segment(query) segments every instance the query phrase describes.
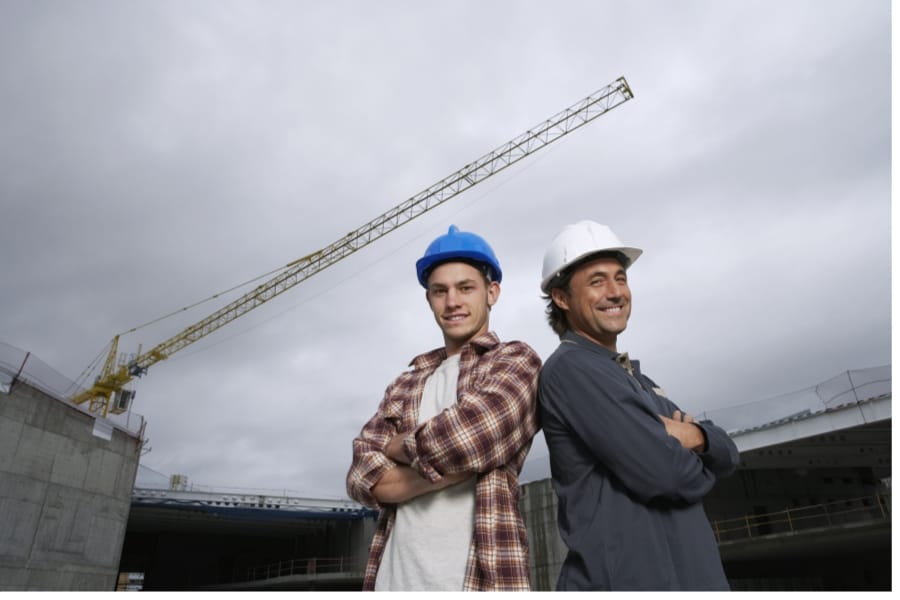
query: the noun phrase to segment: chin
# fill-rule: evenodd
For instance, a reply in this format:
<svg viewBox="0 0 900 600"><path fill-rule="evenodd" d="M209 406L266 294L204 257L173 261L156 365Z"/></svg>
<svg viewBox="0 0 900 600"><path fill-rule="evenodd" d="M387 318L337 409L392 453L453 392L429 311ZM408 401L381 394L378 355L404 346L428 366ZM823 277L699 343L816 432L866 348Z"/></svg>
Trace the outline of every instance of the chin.
<svg viewBox="0 0 900 600"><path fill-rule="evenodd" d="M445 333L446 338L455 342L460 343L465 343L474 336L474 332L449 331Z"/></svg>

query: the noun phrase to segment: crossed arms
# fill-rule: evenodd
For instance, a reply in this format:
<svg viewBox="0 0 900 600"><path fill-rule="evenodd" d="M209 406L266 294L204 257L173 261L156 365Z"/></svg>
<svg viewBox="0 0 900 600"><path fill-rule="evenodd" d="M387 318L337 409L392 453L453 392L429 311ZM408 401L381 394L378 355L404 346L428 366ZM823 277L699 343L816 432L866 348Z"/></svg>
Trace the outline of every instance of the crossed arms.
<svg viewBox="0 0 900 600"><path fill-rule="evenodd" d="M385 472L371 489L372 494L379 504L396 504L405 502L421 495L437 491L464 481L475 475L473 471L465 471L444 475L441 479L433 483L408 466L408 460L402 449L404 434L400 433L393 436L384 450L384 455L399 464Z"/></svg>
<svg viewBox="0 0 900 600"><path fill-rule="evenodd" d="M535 398L540 357L524 343L513 342L497 345L481 356L471 358L476 364L461 365L457 404L419 425L414 422L415 406L425 378L420 374L406 373L389 386L376 414L366 423L353 443L353 461L347 477L347 494L364 505L373 506L397 503L459 483L471 477L506 465L528 448L537 428ZM416 377L421 378L416 384L409 383Z"/></svg>
<svg viewBox="0 0 900 600"><path fill-rule="evenodd" d="M549 444L552 440L562 460L570 464L578 460L588 460L613 474L638 500L647 503L656 500L693 503L702 500L719 478L731 473L739 462L736 447L724 431L709 422L696 422L671 402L660 397L664 410L653 412L623 376L610 376L595 364L574 356L573 361L545 372L542 376L541 390L544 415L543 425Z"/></svg>

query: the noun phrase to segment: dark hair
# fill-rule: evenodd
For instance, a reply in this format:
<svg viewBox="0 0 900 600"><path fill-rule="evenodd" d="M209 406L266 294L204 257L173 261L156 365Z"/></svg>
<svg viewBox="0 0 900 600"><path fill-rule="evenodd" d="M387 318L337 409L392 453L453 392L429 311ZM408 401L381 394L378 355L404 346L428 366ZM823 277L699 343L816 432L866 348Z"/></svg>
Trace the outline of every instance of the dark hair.
<svg viewBox="0 0 900 600"><path fill-rule="evenodd" d="M431 273L438 267L444 264L452 262L461 262L470 265L481 273L487 285L496 280L494 272L491 266L486 263L474 260L463 258L454 258L438 262L430 266L428 270L423 273L423 278L426 283L429 281Z"/></svg>
<svg viewBox="0 0 900 600"><path fill-rule="evenodd" d="M550 292L542 297L546 303L545 313L547 318L548 323L553 331L561 338L569 328L565 311L560 308L554 301ZM562 289L567 295L569 292L569 287L571 272L564 277L565 281L560 284L554 284L551 289ZM559 277L556 279L563 279Z"/></svg>
<svg viewBox="0 0 900 600"><path fill-rule="evenodd" d="M626 270L629 265L629 261L625 255L617 251L602 251L585 257L558 273L549 283L549 291L541 297L546 303L545 313L551 329L561 338L570 329L565 311L558 306L552 299L552 289L561 289L565 294L570 294L570 285L572 276L579 267L587 262L602 258L615 258Z"/></svg>

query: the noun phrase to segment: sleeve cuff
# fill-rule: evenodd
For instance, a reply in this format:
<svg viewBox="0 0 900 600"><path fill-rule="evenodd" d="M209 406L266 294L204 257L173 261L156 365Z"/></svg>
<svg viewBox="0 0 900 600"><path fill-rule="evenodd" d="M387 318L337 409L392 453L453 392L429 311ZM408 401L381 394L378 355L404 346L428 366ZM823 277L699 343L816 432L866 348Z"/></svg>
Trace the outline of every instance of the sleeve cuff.
<svg viewBox="0 0 900 600"><path fill-rule="evenodd" d="M409 461L410 466L431 483L436 483L442 479L441 474L436 471L428 462L423 460L418 456L415 437L418 430L417 428L403 439L403 449Z"/></svg>
<svg viewBox="0 0 900 600"><path fill-rule="evenodd" d="M357 490L361 497L357 500L362 504L369 507L380 507L381 505L372 493L372 489L381 478L385 472L397 466L397 463L387 457L379 452L374 452L371 457L371 468L365 473L360 476L357 481Z"/></svg>
<svg viewBox="0 0 900 600"><path fill-rule="evenodd" d="M706 430L702 425L698 423L694 423L698 428L701 432L703 437L703 447L699 454L706 454L709 449L709 439Z"/></svg>

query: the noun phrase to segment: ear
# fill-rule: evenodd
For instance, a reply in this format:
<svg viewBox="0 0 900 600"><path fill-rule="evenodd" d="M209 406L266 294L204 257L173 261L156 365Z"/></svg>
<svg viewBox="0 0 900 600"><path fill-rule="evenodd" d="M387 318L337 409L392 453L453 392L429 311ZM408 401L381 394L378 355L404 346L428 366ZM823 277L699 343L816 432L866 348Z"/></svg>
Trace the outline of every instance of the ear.
<svg viewBox="0 0 900 600"><path fill-rule="evenodd" d="M553 288L550 292L553 301L561 310L568 311L569 307L568 296L564 290L560 288Z"/></svg>
<svg viewBox="0 0 900 600"><path fill-rule="evenodd" d="M499 283L493 280L487 287L487 294L488 306L491 307L496 303L499 298L501 289Z"/></svg>

